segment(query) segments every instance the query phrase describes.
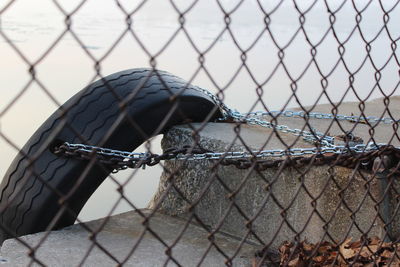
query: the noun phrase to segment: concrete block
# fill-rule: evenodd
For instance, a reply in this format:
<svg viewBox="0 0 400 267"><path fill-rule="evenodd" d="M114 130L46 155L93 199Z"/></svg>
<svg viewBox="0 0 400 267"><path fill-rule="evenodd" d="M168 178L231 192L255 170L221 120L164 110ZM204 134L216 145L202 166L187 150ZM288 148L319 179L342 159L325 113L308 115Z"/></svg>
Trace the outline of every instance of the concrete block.
<svg viewBox="0 0 400 267"><path fill-rule="evenodd" d="M307 166L299 168L274 168L259 172L252 170L241 170L231 166L221 166L209 160L193 161L178 161L166 161L157 194L148 207L170 215L186 217L193 211L202 221L213 229L231 234L239 238L249 238L264 244L269 244L271 248L277 248L284 240L305 239L314 243L324 240L339 242L349 237L356 239L363 235L385 237L385 229L380 212L381 189L379 180L369 173L336 166ZM274 149L284 149L288 146L295 147L313 147L294 135L280 132L279 137L270 129L243 124L239 125L227 123L208 123L199 133L195 140L205 149L217 152ZM372 137L377 142L390 142L398 146L398 140L390 140L394 130L391 126L377 125L371 135L366 124L360 124L355 127L354 123L343 121L333 123L329 120L309 119L310 125L322 132L326 131L333 135L343 134L343 129L352 130L353 134L360 137L367 143ZM191 127L200 128L199 123L189 126L178 126L171 129L164 137L162 144L163 149L195 144ZM377 100L367 104L366 116L379 115L385 112L383 105ZM305 121L300 118L278 118L278 124L287 124L291 128L303 128ZM358 103L343 103L340 108L348 114L350 109L356 114ZM330 113L330 105L316 106L315 111ZM391 103L400 103L399 99L395 98ZM399 220L394 219L395 227ZM397 199L392 205L398 205Z"/></svg>

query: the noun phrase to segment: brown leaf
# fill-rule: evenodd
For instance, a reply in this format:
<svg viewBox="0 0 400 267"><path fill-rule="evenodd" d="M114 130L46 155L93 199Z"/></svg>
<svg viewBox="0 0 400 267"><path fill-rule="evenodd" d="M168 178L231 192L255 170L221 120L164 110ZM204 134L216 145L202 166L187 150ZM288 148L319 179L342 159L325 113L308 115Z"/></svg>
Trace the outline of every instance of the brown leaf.
<svg viewBox="0 0 400 267"><path fill-rule="evenodd" d="M369 239L369 245L378 245L382 243L382 241L376 236L375 236Z"/></svg>
<svg viewBox="0 0 400 267"><path fill-rule="evenodd" d="M327 258L325 263L332 264L337 258L338 252L336 251L332 251L328 256L328 258Z"/></svg>
<svg viewBox="0 0 400 267"><path fill-rule="evenodd" d="M293 243L289 242L290 241L286 241L280 246L279 251L281 254L285 254L289 252L291 251L289 250L293 247Z"/></svg>
<svg viewBox="0 0 400 267"><path fill-rule="evenodd" d="M348 245L348 248L355 249L360 248L362 244L362 243L360 240L358 241L353 242Z"/></svg>
<svg viewBox="0 0 400 267"><path fill-rule="evenodd" d="M348 238L340 245L347 248L349 248L349 246L351 243L352 238L350 238L352 237Z"/></svg>
<svg viewBox="0 0 400 267"><path fill-rule="evenodd" d="M366 246L364 246L359 252L358 254L360 254L358 255L366 259L370 259L371 258L373 254L370 249Z"/></svg>
<svg viewBox="0 0 400 267"><path fill-rule="evenodd" d="M357 254L353 249L349 248L350 246L351 238L348 238L346 241L341 244L339 249L341 253L345 260L351 259L352 258Z"/></svg>
<svg viewBox="0 0 400 267"><path fill-rule="evenodd" d="M380 248L379 244L374 244L376 245L369 244L371 245L368 245L369 250L374 254L377 253Z"/></svg>
<svg viewBox="0 0 400 267"><path fill-rule="evenodd" d="M285 241L279 248L280 257L280 261L281 265L284 265L289 259L289 258L291 247L293 247L293 243L289 242L290 241Z"/></svg>
<svg viewBox="0 0 400 267"><path fill-rule="evenodd" d="M294 259L289 262L288 265L290 267L300 267L305 266L305 262L301 259L299 258L301 257L298 257Z"/></svg>
<svg viewBox="0 0 400 267"><path fill-rule="evenodd" d="M327 246L334 247L336 246L331 243L327 241L325 241L319 244L321 246Z"/></svg>
<svg viewBox="0 0 400 267"><path fill-rule="evenodd" d="M319 244L318 251L319 254L326 254L334 250L335 248L335 246L334 245L330 243L325 241L325 242Z"/></svg>
<svg viewBox="0 0 400 267"><path fill-rule="evenodd" d="M383 266L387 267L385 266L390 267L388 266L393 267L400 267L400 262L398 261L393 261L387 260L384 265L380 264L379 266Z"/></svg>
<svg viewBox="0 0 400 267"><path fill-rule="evenodd" d="M317 263L322 263L326 261L326 256L319 255L321 256L317 256L313 257L313 261Z"/></svg>
<svg viewBox="0 0 400 267"><path fill-rule="evenodd" d="M387 258L385 259L390 259L394 256L394 252L388 250L384 250L380 255L382 257Z"/></svg>
<svg viewBox="0 0 400 267"><path fill-rule="evenodd" d="M383 261L388 264L390 263L390 266L400 266L400 260L398 256L393 252L391 252L392 254Z"/></svg>
<svg viewBox="0 0 400 267"><path fill-rule="evenodd" d="M315 245L311 244L312 243L302 242L302 246L304 250L304 251L308 252L312 252L315 248Z"/></svg>
<svg viewBox="0 0 400 267"><path fill-rule="evenodd" d="M396 255L400 255L400 243L387 243L382 241L377 237L370 238L366 238L352 242L351 238L346 239L342 244L338 245L325 241L317 244L309 243L304 241L296 245L290 242L286 242L279 248L281 259L281 265L286 265L292 267L300 267L304 266L323 267L327 266L342 267L353 266L358 267L365 266L369 267L380 266L395 266L400 267L400 258Z"/></svg>
<svg viewBox="0 0 400 267"><path fill-rule="evenodd" d="M382 248L385 249L389 249L391 250L397 247L397 245L395 244L384 242L382 244Z"/></svg>
<svg viewBox="0 0 400 267"><path fill-rule="evenodd" d="M372 263L368 263L361 266L368 267L374 267L375 265L373 262Z"/></svg>

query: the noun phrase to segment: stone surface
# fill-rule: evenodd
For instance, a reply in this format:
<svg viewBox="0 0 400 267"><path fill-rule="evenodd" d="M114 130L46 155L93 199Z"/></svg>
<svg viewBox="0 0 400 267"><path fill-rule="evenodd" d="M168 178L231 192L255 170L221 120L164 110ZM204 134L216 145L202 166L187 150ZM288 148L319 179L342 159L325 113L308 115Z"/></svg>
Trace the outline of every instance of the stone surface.
<svg viewBox="0 0 400 267"><path fill-rule="evenodd" d="M220 230L241 238L247 237L277 247L284 241L296 238L317 242L323 239L340 241L349 236L358 239L364 232L371 236L384 237L385 233L382 220L377 214L381 207L377 203L381 197L380 181L370 174L341 167L318 166L310 166L302 168L275 168L260 172L252 170L240 170L232 166L218 166L213 162L205 160L195 162L169 161L165 163L165 170L162 175L158 191L149 207L158 209L164 213L186 217L194 210L201 220L212 228ZM198 128L203 127L197 138L201 147L215 152L272 149L284 149L287 145L293 147L308 147L313 146L292 134L279 133L279 137L270 129L255 126L220 123L210 123L204 126L193 123L191 127ZM398 138L393 139L394 131L391 125L377 125L371 133L368 125L342 121L310 119L310 126L333 135L339 135L346 131L352 130L353 134L360 137L366 142L373 140L386 143L399 144ZM163 149L185 145L191 145L195 143L190 126L178 126L171 129L164 137L162 143ZM366 103L364 112L365 116L389 116L384 111L383 99ZM304 126L304 118L279 118L277 123L300 129ZM360 111L358 103L342 103L339 109L339 114L351 114L358 115ZM400 97L392 97L389 107L393 113L399 112ZM332 105L321 105L309 111L331 113ZM398 226L397 217L393 222ZM250 223L252 231L249 230Z"/></svg>
<svg viewBox="0 0 400 267"><path fill-rule="evenodd" d="M203 262L203 266L222 266L227 259L213 247L207 237L209 233L199 226L192 224L187 225L185 220L156 213L148 222L151 230L165 242L164 244L148 231L145 230L143 217L133 211L111 217L107 220L102 219L86 223L85 228L77 224L62 230L24 236L20 239L31 247L38 246L34 257L47 266L77 266L81 264L85 266L116 266L118 262L122 263L126 266L164 266L165 262L169 266L178 266L172 261L167 261L166 246L174 244L180 233L183 233L179 241L171 250L172 257L182 266L195 266L201 261L204 254L207 254ZM253 245L245 244L240 248L240 241L217 233L214 241L218 246L228 257L238 253L233 262L233 266L249 266L251 259L256 249ZM28 255L28 249L19 241L15 239L9 239L4 242L1 248L1 260L0 265L7 266L28 266L32 259ZM91 236L86 228L92 231L102 230L96 235ZM143 214L149 215L151 211L142 210ZM134 253L130 256L131 250L137 245ZM93 239L98 245L93 246ZM114 259L108 255L112 255Z"/></svg>

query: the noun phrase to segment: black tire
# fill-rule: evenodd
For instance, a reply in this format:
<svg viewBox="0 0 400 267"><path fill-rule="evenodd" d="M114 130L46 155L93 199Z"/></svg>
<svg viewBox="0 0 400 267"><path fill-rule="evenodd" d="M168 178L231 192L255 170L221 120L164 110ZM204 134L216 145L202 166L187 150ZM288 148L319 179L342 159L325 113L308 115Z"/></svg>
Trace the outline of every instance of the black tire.
<svg viewBox="0 0 400 267"><path fill-rule="evenodd" d="M57 229L73 224L81 209L92 194L112 170L95 164L88 170L88 161L59 157L52 153L52 147L62 141L100 145L108 148L132 151L149 138L165 131L168 127L189 121L199 122L213 120L222 115L210 97L200 92L183 80L166 72L147 69L133 69L114 74L95 82L71 98L51 116L47 120L33 135L15 158L5 175L0 186L1 197L0 202L0 245L7 237L18 236L53 229ZM68 199L62 199L63 195L68 195ZM121 99L125 100L125 105L121 103ZM119 125L113 131L114 124ZM106 136L106 141L101 143Z"/></svg>

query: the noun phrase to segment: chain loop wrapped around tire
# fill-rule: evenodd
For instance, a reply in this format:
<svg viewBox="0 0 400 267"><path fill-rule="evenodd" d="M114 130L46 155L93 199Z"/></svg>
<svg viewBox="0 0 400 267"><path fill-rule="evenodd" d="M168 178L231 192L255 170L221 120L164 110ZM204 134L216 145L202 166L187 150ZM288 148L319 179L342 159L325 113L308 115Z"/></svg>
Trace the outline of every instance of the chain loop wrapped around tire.
<svg viewBox="0 0 400 267"><path fill-rule="evenodd" d="M333 152L328 151L313 154L305 153L296 153L299 149L288 150L285 157L274 159L269 158L261 159L251 156L239 158L239 152L230 152L236 156L229 157L229 152L223 153L217 153L198 147L184 146L180 148L170 148L165 150L163 154L143 153L132 153L121 151L109 150L103 148L91 147L91 150L87 149L89 146L64 143L54 149L54 153L59 156L70 157L83 160L91 160L95 155L97 162L115 170L115 172L128 168L138 168L146 166L153 166L159 163L163 160L197 160L201 159L216 160L220 160L221 165L227 166L232 165L239 169L244 169L253 168L260 171L272 168L280 167L283 163L287 167L300 167L312 164L317 166L332 164L348 168L354 168L360 163L360 168L370 170L374 161L377 157L388 156L400 162L400 149L390 145L381 145L375 148L366 149L365 152L360 152L357 148L343 152L339 150ZM111 151L114 153L106 152Z"/></svg>

